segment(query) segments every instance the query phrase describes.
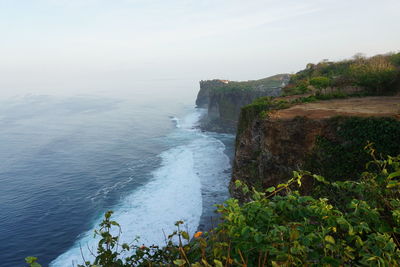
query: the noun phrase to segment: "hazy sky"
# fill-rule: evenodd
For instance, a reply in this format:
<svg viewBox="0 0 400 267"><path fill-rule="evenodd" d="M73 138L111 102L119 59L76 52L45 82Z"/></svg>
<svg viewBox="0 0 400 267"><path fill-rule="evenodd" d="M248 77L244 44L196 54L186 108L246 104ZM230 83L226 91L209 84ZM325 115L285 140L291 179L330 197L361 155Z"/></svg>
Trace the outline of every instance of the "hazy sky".
<svg viewBox="0 0 400 267"><path fill-rule="evenodd" d="M31 91L35 93L48 90L59 91L111 90L116 87L132 88L137 82L156 81L185 81L196 89L198 79L224 78L234 80L256 79L283 72L296 72L310 62L317 62L325 58L336 60L350 57L359 51L369 55L400 50L400 44L400 0L395 0L0 0L0 91L5 92Z"/></svg>

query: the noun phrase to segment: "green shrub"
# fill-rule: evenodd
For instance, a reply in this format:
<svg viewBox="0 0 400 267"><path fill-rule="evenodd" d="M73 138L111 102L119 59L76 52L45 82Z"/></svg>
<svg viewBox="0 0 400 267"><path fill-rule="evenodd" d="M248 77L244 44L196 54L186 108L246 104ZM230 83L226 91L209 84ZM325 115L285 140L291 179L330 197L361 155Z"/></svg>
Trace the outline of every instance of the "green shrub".
<svg viewBox="0 0 400 267"><path fill-rule="evenodd" d="M318 76L320 77L315 77L310 80L310 84L316 88L316 89L321 90L326 88L330 86L331 82L331 81L328 77Z"/></svg>
<svg viewBox="0 0 400 267"><path fill-rule="evenodd" d="M30 267L40 267L42 266L38 263L37 262L38 259L35 257L26 257L25 260L26 263L29 264Z"/></svg>
<svg viewBox="0 0 400 267"><path fill-rule="evenodd" d="M248 127L253 120L261 115L264 117L267 115L268 111L275 109L280 109L289 107L291 105L287 101L277 100L272 97L263 97L257 99L252 103L243 107L242 107L240 115L238 127L237 132L237 136L240 136L243 131Z"/></svg>
<svg viewBox="0 0 400 267"><path fill-rule="evenodd" d="M363 148L367 142L374 142L377 152L382 155L394 155L400 152L400 143L395 141L400 137L400 122L391 118L381 118L341 117L334 117L328 121L330 137L318 137L315 147L304 166L305 169L324 176L328 179L339 179L344 180L353 179L358 179L365 165L370 159L370 157Z"/></svg>
<svg viewBox="0 0 400 267"><path fill-rule="evenodd" d="M288 85L283 90L286 95L300 94L304 93L299 88L302 83L308 82L316 88L320 90L329 86L338 87L338 88L357 85L366 89L371 93L378 94L391 94L400 89L395 85L400 83L400 53L380 55L368 58L356 55L353 59L336 62L323 61L317 64L307 64L306 68L292 75Z"/></svg>
<svg viewBox="0 0 400 267"><path fill-rule="evenodd" d="M398 67L400 67L400 53L397 53L390 56L390 62L394 65Z"/></svg>
<svg viewBox="0 0 400 267"><path fill-rule="evenodd" d="M395 90L392 87L397 77L399 72L387 58L382 56L377 56L372 58L365 62L358 62L350 66L350 70L355 83L366 88L372 92L378 94L382 94L387 93Z"/></svg>

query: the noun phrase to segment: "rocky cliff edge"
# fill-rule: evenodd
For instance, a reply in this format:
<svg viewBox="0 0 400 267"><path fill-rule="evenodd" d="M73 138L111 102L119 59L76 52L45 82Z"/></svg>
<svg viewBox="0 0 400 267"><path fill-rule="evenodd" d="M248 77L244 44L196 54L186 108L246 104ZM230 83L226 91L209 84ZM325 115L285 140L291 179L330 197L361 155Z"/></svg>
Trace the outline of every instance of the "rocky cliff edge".
<svg viewBox="0 0 400 267"><path fill-rule="evenodd" d="M337 179L353 179L358 177L350 177L360 169L363 170L370 159L363 149L367 142L374 142L379 153L393 155L400 154L400 96L394 97L373 97L338 99L295 105L285 109L274 109L253 118L246 122L237 136L232 182L230 188L234 197L241 198L241 193L236 190L234 184L234 180L240 180L259 189L266 188L286 182L295 170L306 169L318 174ZM249 120L243 113L240 120Z"/></svg>
<svg viewBox="0 0 400 267"><path fill-rule="evenodd" d="M204 108L208 110L207 116L203 120L201 124L201 128L209 131L235 133L241 108L246 105L249 104L259 97L268 96L279 96L283 87L287 84L291 76L287 74L280 74L263 79L251 81L239 82L224 80L209 80L200 82L200 90L197 97L196 102L197 107Z"/></svg>

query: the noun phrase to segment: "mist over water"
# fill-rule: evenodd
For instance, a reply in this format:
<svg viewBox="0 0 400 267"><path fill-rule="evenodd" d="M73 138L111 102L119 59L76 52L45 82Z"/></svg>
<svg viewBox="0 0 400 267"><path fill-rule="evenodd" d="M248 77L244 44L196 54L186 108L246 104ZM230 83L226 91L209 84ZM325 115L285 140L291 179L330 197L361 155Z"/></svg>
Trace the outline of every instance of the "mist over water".
<svg viewBox="0 0 400 267"><path fill-rule="evenodd" d="M226 184L230 178L226 171L230 168L229 159L224 152L227 144L232 143L233 137L200 132L193 128L203 111L194 109L195 93L178 88L164 91L140 90L118 97L94 96L28 95L22 97L4 98L0 100L0 204L0 235L5 242L0 243L0 250L5 257L0 266L22 266L26 256L37 256L45 266L52 262L51 266L72 266L72 262L82 263L79 246L94 247L93 231L106 211L111 209L115 212L113 217L121 224L123 232L122 240L131 242L137 235L141 236L140 242L146 244L160 244L164 239L162 231L171 232L174 228L174 222L182 219L186 221L192 234L199 225L203 210L210 212L211 195L216 203L228 196ZM87 249L83 254L89 258ZM209 183L214 179L213 188Z"/></svg>

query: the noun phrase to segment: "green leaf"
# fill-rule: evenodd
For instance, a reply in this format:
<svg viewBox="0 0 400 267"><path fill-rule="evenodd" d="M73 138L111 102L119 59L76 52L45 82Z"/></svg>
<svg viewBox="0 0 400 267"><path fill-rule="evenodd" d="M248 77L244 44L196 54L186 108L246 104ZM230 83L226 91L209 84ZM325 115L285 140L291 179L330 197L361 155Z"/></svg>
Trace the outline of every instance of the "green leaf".
<svg viewBox="0 0 400 267"><path fill-rule="evenodd" d="M266 191L267 192L271 193L275 191L276 189L276 188L272 186L272 187L267 188Z"/></svg>
<svg viewBox="0 0 400 267"><path fill-rule="evenodd" d="M335 244L335 240L332 236L328 235L326 237L325 235L325 239L324 237L325 241L326 241L330 243Z"/></svg>
<svg viewBox="0 0 400 267"><path fill-rule="evenodd" d="M173 261L175 265L182 266L186 264L186 260L182 259L178 259Z"/></svg>
<svg viewBox="0 0 400 267"><path fill-rule="evenodd" d="M128 244L127 243L123 243L122 246L123 249L125 250L129 250L130 248Z"/></svg>
<svg viewBox="0 0 400 267"><path fill-rule="evenodd" d="M30 256L25 258L26 263L30 264L36 261L37 261L37 257L34 257Z"/></svg>
<svg viewBox="0 0 400 267"><path fill-rule="evenodd" d="M284 187L288 185L289 184L278 184L277 187L278 188Z"/></svg>
<svg viewBox="0 0 400 267"><path fill-rule="evenodd" d="M121 226L115 221L111 221L110 223L115 226L119 226L117 227Z"/></svg>
<svg viewBox="0 0 400 267"><path fill-rule="evenodd" d="M205 267L206 266L212 266L204 259L202 259L202 261Z"/></svg>
<svg viewBox="0 0 400 267"><path fill-rule="evenodd" d="M110 218L113 213L113 211L107 211L105 214L105 218L108 219Z"/></svg>
<svg viewBox="0 0 400 267"><path fill-rule="evenodd" d="M392 188L398 186L400 186L400 182L396 181L389 181L389 182L386 187L387 188Z"/></svg>
<svg viewBox="0 0 400 267"><path fill-rule="evenodd" d="M183 231L181 233L183 238L186 240L189 240L190 238L187 232Z"/></svg>
<svg viewBox="0 0 400 267"><path fill-rule="evenodd" d="M185 223L181 220L176 222L175 221L175 226L178 226Z"/></svg>
<svg viewBox="0 0 400 267"><path fill-rule="evenodd" d="M38 263L36 262L38 258L36 257L26 257L25 259L26 263L30 264L30 267L43 267Z"/></svg>
<svg viewBox="0 0 400 267"><path fill-rule="evenodd" d="M327 184L328 184L328 183L323 176L317 175L315 175L314 173L313 178L320 182Z"/></svg>
<svg viewBox="0 0 400 267"><path fill-rule="evenodd" d="M397 171L392 173L386 178L391 179L395 177L399 177L400 175L400 171Z"/></svg>
<svg viewBox="0 0 400 267"><path fill-rule="evenodd" d="M214 262L216 267L223 267L223 265L221 261L215 259Z"/></svg>
<svg viewBox="0 0 400 267"><path fill-rule="evenodd" d="M235 180L235 186L238 188L242 186L242 182L239 180Z"/></svg>
<svg viewBox="0 0 400 267"><path fill-rule="evenodd" d="M246 194L250 191L247 185L243 185L242 190L244 194Z"/></svg>

